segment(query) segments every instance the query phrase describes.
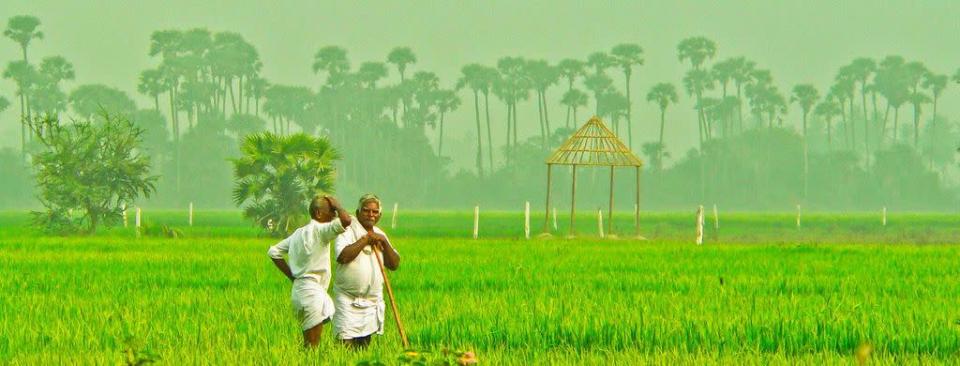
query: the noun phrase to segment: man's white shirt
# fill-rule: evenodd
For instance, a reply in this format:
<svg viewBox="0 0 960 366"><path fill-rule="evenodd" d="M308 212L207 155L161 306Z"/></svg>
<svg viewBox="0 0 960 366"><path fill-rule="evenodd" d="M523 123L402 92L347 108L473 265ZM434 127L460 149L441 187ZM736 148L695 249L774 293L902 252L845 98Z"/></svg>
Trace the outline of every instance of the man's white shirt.
<svg viewBox="0 0 960 366"><path fill-rule="evenodd" d="M345 229L338 218L334 218L331 222L323 223L311 219L309 223L298 229L288 237L275 245L269 248L268 254L271 258L282 259L284 254L288 255L287 263L290 268L294 278L313 277L326 287L329 283L330 277L330 244L337 235L343 233Z"/></svg>

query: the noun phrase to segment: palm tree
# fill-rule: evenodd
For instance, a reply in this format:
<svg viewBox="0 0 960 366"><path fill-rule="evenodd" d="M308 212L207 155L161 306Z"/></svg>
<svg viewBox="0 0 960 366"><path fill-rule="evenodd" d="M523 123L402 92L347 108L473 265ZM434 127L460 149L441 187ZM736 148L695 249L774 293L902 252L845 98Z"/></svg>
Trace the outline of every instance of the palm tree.
<svg viewBox="0 0 960 366"><path fill-rule="evenodd" d="M595 104L595 114L599 116L601 108L601 96L608 91L608 89L612 88L612 79L602 73L596 73L589 76L584 80L584 86L593 93Z"/></svg>
<svg viewBox="0 0 960 366"><path fill-rule="evenodd" d="M868 79L876 72L877 66L875 61L870 58L862 57L854 60L849 66L849 72L852 78L859 82L860 86L862 109L862 116L864 123L864 133L863 137L866 156L869 156L869 128L866 97L868 84Z"/></svg>
<svg viewBox="0 0 960 366"><path fill-rule="evenodd" d="M567 106L568 110L572 110L573 116L573 120L578 121L577 116L577 112L578 108L587 106L588 98L587 94L577 89L571 89L566 92L563 96L561 100L561 104ZM571 127L568 122L566 127L569 128Z"/></svg>
<svg viewBox="0 0 960 366"><path fill-rule="evenodd" d="M660 110L660 129L659 133L657 157L656 161L657 165L657 170L662 170L662 161L663 145L665 118L665 112L667 108L671 103L676 104L678 101L678 95L676 89L673 84L667 83L659 83L652 87L646 96L646 100L657 104Z"/></svg>
<svg viewBox="0 0 960 366"><path fill-rule="evenodd" d="M439 130L437 154L438 157L442 157L443 130L444 124L444 117L446 113L456 110L461 104L461 99L456 95L455 91L444 89L435 92L436 105L440 116L439 125Z"/></svg>
<svg viewBox="0 0 960 366"><path fill-rule="evenodd" d="M737 92L736 96L737 100L738 127L738 131L742 133L743 127L742 104L742 92L743 86L750 83L754 74L756 67L755 63L747 60L743 57L739 57L732 59L734 66L734 70L731 77L734 82Z"/></svg>
<svg viewBox="0 0 960 366"><path fill-rule="evenodd" d="M604 74L606 69L616 65L616 60L608 54L603 52L594 52L588 56L586 66L594 68L595 74Z"/></svg>
<svg viewBox="0 0 960 366"><path fill-rule="evenodd" d="M922 86L930 91L932 97L933 107L933 118L932 120L935 124L937 117L937 111L938 101L948 84L948 76L944 74L931 73L926 73Z"/></svg>
<svg viewBox="0 0 960 366"><path fill-rule="evenodd" d="M260 113L260 101L264 95L264 93L270 84L267 80L261 77L252 77L246 85L247 90L246 94L254 100L255 110L254 115L259 117Z"/></svg>
<svg viewBox="0 0 960 366"><path fill-rule="evenodd" d="M59 56L45 57L41 62L36 82L37 87L32 90L31 101L31 109L37 111L43 115L58 117L60 112L66 110L66 96L60 88L60 82L68 80L72 80L76 77L73 65L64 58Z"/></svg>
<svg viewBox="0 0 960 366"><path fill-rule="evenodd" d="M714 57L717 52L717 47L715 42L704 37L693 37L682 40L677 47L679 61L689 60L692 66L695 70L699 70L705 61Z"/></svg>
<svg viewBox="0 0 960 366"><path fill-rule="evenodd" d="M388 72L385 64L378 62L364 62L359 67L357 74L360 82L366 84L366 87L370 89L375 89L377 81L387 76Z"/></svg>
<svg viewBox="0 0 960 366"><path fill-rule="evenodd" d="M461 69L461 77L456 84L456 90L460 90L464 88L468 88L473 91L474 97L475 115L477 134L477 147L476 162L478 174L481 178L484 177L482 159L482 133L480 120L479 103L479 97L481 90L485 89L487 83L485 75L486 74L485 67L479 64L468 64Z"/></svg>
<svg viewBox="0 0 960 366"><path fill-rule="evenodd" d="M802 126L803 146L803 165L804 187L804 192L803 197L807 197L808 187L808 147L807 138L808 116L812 109L819 99L819 93L813 85L809 84L798 84L793 89L793 94L791 98L791 102L797 103L801 106L803 122Z"/></svg>
<svg viewBox="0 0 960 366"><path fill-rule="evenodd" d="M526 62L523 69L534 90L537 92L538 112L541 133L542 147L546 149L550 140L551 130L548 116L546 100L546 90L560 79L559 69L550 65L544 60L535 60Z"/></svg>
<svg viewBox="0 0 960 366"><path fill-rule="evenodd" d="M874 80L875 89L883 96L887 103L887 105L881 129L881 137L885 136L887 123L890 109L894 109L894 119L893 138L896 142L898 131L899 108L908 100L909 94L908 86L905 81L905 60L899 56L887 56L881 61Z"/></svg>
<svg viewBox="0 0 960 366"><path fill-rule="evenodd" d="M43 39L44 35L41 31L37 30L41 23L37 17L23 15L19 16L15 16L9 19L7 27L3 34L20 45L22 52L23 61L29 64L27 50L31 41L35 39Z"/></svg>
<svg viewBox="0 0 960 366"><path fill-rule="evenodd" d="M702 95L703 91L713 89L714 85L714 80L706 70L693 69L687 72L683 80L684 86L688 94L696 97L696 101L698 114L698 123L700 147L702 149L704 141L709 138L710 129L706 125L704 110L702 100Z"/></svg>
<svg viewBox="0 0 960 366"><path fill-rule="evenodd" d="M335 76L348 71L350 67L348 58L347 57L347 51L343 48L336 46L327 46L320 49L314 56L314 62L312 65L312 70L316 73L323 71L327 72L328 76L328 81L331 76Z"/></svg>
<svg viewBox="0 0 960 366"><path fill-rule="evenodd" d="M931 103L931 98L920 91L920 87L925 75L931 72L921 63L916 61L905 64L905 74L906 82L910 89L910 94L908 99L914 107L914 147L919 149L919 129L921 109L922 104Z"/></svg>
<svg viewBox="0 0 960 366"><path fill-rule="evenodd" d="M163 80L162 72L158 69L148 69L141 72L137 89L139 93L152 97L155 102L155 110L160 111L159 102L159 95L163 93L166 87Z"/></svg>
<svg viewBox="0 0 960 366"><path fill-rule="evenodd" d="M568 82L568 92L573 90L573 84L578 77L584 76L585 63L581 61L573 59L564 59L559 62L557 66L560 77L566 79ZM566 127L570 128L571 108L569 104L563 104L568 106L566 120Z"/></svg>
<svg viewBox="0 0 960 366"><path fill-rule="evenodd" d="M840 114L840 106L834 99L828 98L827 99L818 103L814 110L814 114L825 120L827 129L828 145L831 150L832 148L832 129L831 124L833 118Z"/></svg>
<svg viewBox="0 0 960 366"><path fill-rule="evenodd" d="M629 141L629 145L632 150L633 145L632 120L632 104L630 83L632 74L632 69L634 65L644 65L643 50L639 45L624 43L616 46L610 51L616 63L624 73L625 83L626 97L628 101L627 116L627 121Z"/></svg>
<svg viewBox="0 0 960 366"><path fill-rule="evenodd" d="M387 57L387 62L396 65L402 83L405 79L405 71L408 65L416 63L417 59L415 55L411 49L407 47L397 47L390 51Z"/></svg>
<svg viewBox="0 0 960 366"><path fill-rule="evenodd" d="M279 236L286 235L302 223L308 221L306 203L317 195L332 192L334 187L335 162L341 157L326 138L310 136L302 133L286 136L280 136L267 132L249 134L244 138L241 147L241 157L233 161L236 183L233 192L233 199L238 206L248 203L244 210L244 216L251 219L263 228L269 228L268 223L273 223L272 234Z"/></svg>
<svg viewBox="0 0 960 366"><path fill-rule="evenodd" d="M24 61L11 61L3 73L3 78L13 80L17 86L17 94L20 98L21 114L21 153L25 158L25 151L27 131L27 124L30 120L30 108L27 99L31 89L37 78L37 73L33 66Z"/></svg>

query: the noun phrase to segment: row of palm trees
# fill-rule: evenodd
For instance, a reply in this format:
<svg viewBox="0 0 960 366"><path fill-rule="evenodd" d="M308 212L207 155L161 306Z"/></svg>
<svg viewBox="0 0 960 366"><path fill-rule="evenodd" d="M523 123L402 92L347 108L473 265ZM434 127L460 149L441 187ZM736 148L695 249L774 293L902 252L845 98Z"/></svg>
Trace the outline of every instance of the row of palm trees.
<svg viewBox="0 0 960 366"><path fill-rule="evenodd" d="M276 133L289 133L293 124L306 133L329 133L338 147L347 145L347 132L384 122L425 135L429 126L437 131L436 157L443 157L445 116L461 107L460 91L472 94L476 136L476 168L479 175L495 170L493 132L490 99L498 100L504 107L502 148L511 151L519 144L520 104L536 100L540 145L545 149L559 125L550 121L550 106L558 102L566 111L564 128L573 128L579 112L592 100L595 113L607 119L619 135L624 122L628 145L633 149L633 85L636 69L644 64L644 51L638 44L626 43L614 46L607 52L594 52L582 60L567 58L553 64L545 60L503 56L495 65L465 64L457 80L445 89L436 74L428 71L410 71L419 59L410 48L398 47L390 51L383 61L367 61L354 68L344 47L326 46L316 52L311 69L324 79L317 87L272 84L260 75L262 64L257 49L238 34L197 28L186 30L162 30L151 34L149 54L159 60L156 67L142 71L136 90L152 99L156 111L166 110L176 147L182 134L202 123L202 115L213 113L254 124L269 118ZM913 144L918 146L920 118L924 107L931 104L934 116L949 77L930 71L922 63L891 55L879 61L861 57L842 67L824 96L811 84L795 85L788 98L775 84L771 72L742 56L711 62L719 55L716 43L702 36L683 39L677 46L678 61L691 67L681 79L683 90L693 99L701 151L710 140L742 133L746 128L783 126L789 104L796 103L802 112L802 135L806 137L810 116L825 122L828 144L834 146L834 127L843 132L840 148L862 149L868 156L872 145L900 141L899 111L905 104L913 107ZM73 66L62 57L45 57L36 68L27 59L30 43L43 37L38 19L27 16L11 17L4 34L19 45L24 59L11 62L2 74L16 84L23 122L40 113L62 113L70 105L83 116L108 99L118 106L130 106L129 98L106 86L84 86L67 95L60 90L61 83L75 78ZM660 110L658 140L642 145L657 170L662 169L666 152L664 131L667 109L679 101L678 89L672 83L664 82L652 86L644 98ZM615 86L611 69L622 75L622 87ZM10 105L5 99L0 99L0 111ZM397 71L397 79L389 78L391 67ZM960 69L952 78L960 83ZM558 92L553 89L561 83L567 84ZM28 136L21 134L24 146Z"/></svg>

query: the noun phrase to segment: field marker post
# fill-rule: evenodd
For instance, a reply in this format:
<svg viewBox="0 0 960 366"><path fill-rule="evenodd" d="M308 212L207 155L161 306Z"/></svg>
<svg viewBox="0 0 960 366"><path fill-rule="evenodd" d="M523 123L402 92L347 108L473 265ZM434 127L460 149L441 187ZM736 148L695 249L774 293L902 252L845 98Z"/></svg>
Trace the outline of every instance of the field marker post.
<svg viewBox="0 0 960 366"><path fill-rule="evenodd" d="M397 225L398 204L398 202L394 202L393 210L391 220L391 229L396 229Z"/></svg>
<svg viewBox="0 0 960 366"><path fill-rule="evenodd" d="M479 205L476 205L474 211L474 220L473 235L473 239L477 239L478 238L479 230Z"/></svg>
<svg viewBox="0 0 960 366"><path fill-rule="evenodd" d="M801 226L801 205L797 203L796 208L797 213L796 218L796 227L799 229Z"/></svg>
<svg viewBox="0 0 960 366"><path fill-rule="evenodd" d="M598 221L598 231L600 238L604 238L605 237L603 227L603 220L602 209L598 209L597 219Z"/></svg>
<svg viewBox="0 0 960 366"><path fill-rule="evenodd" d="M703 210L704 210L703 206L699 204L696 214L696 245L703 245L703 234L704 214Z"/></svg>
<svg viewBox="0 0 960 366"><path fill-rule="evenodd" d="M194 209L193 202L190 202L189 205L189 226L193 226Z"/></svg>
<svg viewBox="0 0 960 366"><path fill-rule="evenodd" d="M525 213L524 229L525 237L526 239L530 239L530 205L529 201L525 201L525 209L524 213Z"/></svg>
<svg viewBox="0 0 960 366"><path fill-rule="evenodd" d="M137 206L136 211L135 219L136 233L138 238L141 234L141 208Z"/></svg>
<svg viewBox="0 0 960 366"><path fill-rule="evenodd" d="M126 204L122 204L122 216L123 224L125 228L128 227L128 218Z"/></svg>
<svg viewBox="0 0 960 366"><path fill-rule="evenodd" d="M882 209L882 226L884 226L885 227L887 223L887 208L884 206Z"/></svg>
<svg viewBox="0 0 960 366"><path fill-rule="evenodd" d="M557 219L557 211L555 207L554 207L552 212L553 214L553 227L555 231L558 230Z"/></svg>
<svg viewBox="0 0 960 366"><path fill-rule="evenodd" d="M716 204L714 204L713 207L714 228L716 230L720 229L719 228L719 222L718 213L718 209Z"/></svg>

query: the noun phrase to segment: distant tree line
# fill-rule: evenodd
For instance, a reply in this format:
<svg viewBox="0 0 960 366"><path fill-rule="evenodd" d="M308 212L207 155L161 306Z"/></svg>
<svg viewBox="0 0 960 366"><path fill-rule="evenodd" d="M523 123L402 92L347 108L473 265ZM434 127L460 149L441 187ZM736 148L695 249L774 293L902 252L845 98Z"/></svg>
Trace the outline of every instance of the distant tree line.
<svg viewBox="0 0 960 366"><path fill-rule="evenodd" d="M8 62L2 76L12 82L21 123L21 151L0 150L0 165L11 172L0 194L0 205L23 206L30 173L21 171L38 147L24 123L38 116L97 118L101 111L124 115L143 131L144 146L160 179L152 203L179 207L193 201L202 207L231 207L232 159L238 159L241 138L261 130L286 135L298 132L326 137L343 158L338 162L336 188L349 194L373 191L409 206L460 208L481 201L498 208L511 208L523 200L542 201L546 157L591 114L599 115L645 162L643 203L648 208L676 209L714 201L732 209L791 209L795 203L826 209L873 209L882 205L915 209L947 209L957 207L957 148L960 143L960 127L937 112L941 97L951 81L960 83L960 69L951 78L903 57L857 58L839 68L832 84L819 89L808 83L781 90L770 71L744 57L718 59L718 45L706 37L685 38L677 45L677 60L690 68L676 83L643 77L644 49L629 42L579 58L550 61L508 55L490 66L474 62L463 66L457 80L443 81L432 71L416 69L418 58L409 47L396 47L379 60L353 63L345 47L323 46L314 55L312 69L323 81L315 85L285 85L269 81L260 74L263 64L257 49L236 32L213 32L204 28L159 30L150 35L149 55L157 62L135 81L137 91L154 102L141 108L123 91L103 84L77 85L67 94L63 86L75 78L75 69L65 57L51 56L34 63L28 56L30 43L44 39L39 19L29 16L14 16L3 33L19 47L23 58ZM444 133L450 123L470 125L474 169L453 171ZM697 126L698 145L687 152L670 151L670 141L679 138L664 133L668 113L684 115L683 119ZM655 107L657 135L640 141L634 134L638 108ZM607 185L589 173L577 186L603 199ZM671 111L681 98L691 98L693 111ZM534 135L520 136L519 125L536 126ZM653 86L639 93L633 86L641 79ZM461 107L473 118L449 118ZM12 104L0 97L0 113ZM560 172L556 188L570 180ZM788 122L791 105L795 122Z"/></svg>

